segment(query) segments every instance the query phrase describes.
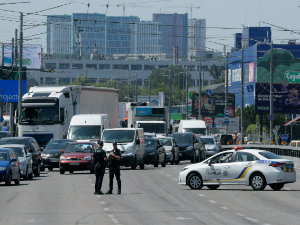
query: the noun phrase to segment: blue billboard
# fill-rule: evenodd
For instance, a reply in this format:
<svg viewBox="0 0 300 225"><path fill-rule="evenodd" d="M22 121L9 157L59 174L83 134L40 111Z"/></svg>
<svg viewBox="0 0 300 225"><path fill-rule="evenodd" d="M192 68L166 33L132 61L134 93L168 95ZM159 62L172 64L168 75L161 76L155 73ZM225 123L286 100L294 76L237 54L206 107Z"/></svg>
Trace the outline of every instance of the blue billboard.
<svg viewBox="0 0 300 225"><path fill-rule="evenodd" d="M18 102L19 93L18 80L0 80L0 92L1 102ZM22 82L22 90L23 96L26 92L26 82L24 79Z"/></svg>

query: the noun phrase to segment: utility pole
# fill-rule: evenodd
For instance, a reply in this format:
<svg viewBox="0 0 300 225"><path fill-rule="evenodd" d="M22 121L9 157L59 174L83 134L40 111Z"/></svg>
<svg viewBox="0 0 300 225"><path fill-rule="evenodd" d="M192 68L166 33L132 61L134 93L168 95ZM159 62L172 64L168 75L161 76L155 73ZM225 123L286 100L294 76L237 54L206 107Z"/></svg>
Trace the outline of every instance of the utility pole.
<svg viewBox="0 0 300 225"><path fill-rule="evenodd" d="M15 67L17 67L18 59L18 31L19 30L15 29Z"/></svg>
<svg viewBox="0 0 300 225"><path fill-rule="evenodd" d="M271 43L271 50L270 67L270 115L273 115L273 40ZM273 131L273 122L274 121L270 120L270 141L272 141Z"/></svg>
<svg viewBox="0 0 300 225"><path fill-rule="evenodd" d="M188 120L188 71L186 67L186 120Z"/></svg>
<svg viewBox="0 0 300 225"><path fill-rule="evenodd" d="M138 101L138 92L137 79L137 74L135 74L135 85L136 83L135 87L136 101L137 103Z"/></svg>
<svg viewBox="0 0 300 225"><path fill-rule="evenodd" d="M122 77L121 80L121 85L120 90L121 88L120 95L120 102L123 102L123 90Z"/></svg>
<svg viewBox="0 0 300 225"><path fill-rule="evenodd" d="M151 79L151 74L149 74L149 77L148 88L149 102L151 102L150 97L150 93Z"/></svg>
<svg viewBox="0 0 300 225"><path fill-rule="evenodd" d="M14 61L14 38L12 38L12 46L11 51L12 49L11 56L11 65L13 71Z"/></svg>
<svg viewBox="0 0 300 225"><path fill-rule="evenodd" d="M168 119L169 123L168 121L169 129L170 129L171 125L170 127L171 123L171 117L170 119L171 111L171 71L169 68L169 114L168 112L169 116L169 121ZM168 130L170 131L172 130Z"/></svg>
<svg viewBox="0 0 300 225"><path fill-rule="evenodd" d="M129 81L130 83L129 78L129 69L128 71L127 77L128 85L128 103L129 101L129 96L130 90L130 86Z"/></svg>
<svg viewBox="0 0 300 225"><path fill-rule="evenodd" d="M198 115L198 119L200 119L201 115L201 88L202 90L201 81L201 71L202 57L200 57L199 70L199 108Z"/></svg>
<svg viewBox="0 0 300 225"><path fill-rule="evenodd" d="M18 103L19 119L21 115L22 99L22 80L23 76L22 67L22 60L23 42L23 13L20 13L20 34L19 47L20 51L19 64L19 96Z"/></svg>
<svg viewBox="0 0 300 225"><path fill-rule="evenodd" d="M243 134L244 134L243 120L244 108L244 63L243 58L244 53L244 49L242 46L241 52L242 50L241 55L241 134L242 144L244 144L243 140L244 140Z"/></svg>
<svg viewBox="0 0 300 225"><path fill-rule="evenodd" d="M228 57L229 53L227 51L226 62L226 78L225 82L226 86L225 97L225 109L228 109L228 81L229 83L228 75L229 77L228 71L229 73L228 64L229 64L228 61ZM226 122L225 127L225 133L227 134L228 129L228 125Z"/></svg>
<svg viewBox="0 0 300 225"><path fill-rule="evenodd" d="M2 69L4 69L4 43L2 43Z"/></svg>

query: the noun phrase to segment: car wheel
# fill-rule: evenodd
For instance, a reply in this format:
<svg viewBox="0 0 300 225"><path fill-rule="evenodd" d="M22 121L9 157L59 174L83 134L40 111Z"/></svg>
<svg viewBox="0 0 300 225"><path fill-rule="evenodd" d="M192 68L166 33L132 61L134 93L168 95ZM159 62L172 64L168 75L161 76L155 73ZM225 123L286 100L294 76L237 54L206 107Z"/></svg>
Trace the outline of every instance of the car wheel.
<svg viewBox="0 0 300 225"><path fill-rule="evenodd" d="M8 177L8 180L6 181L5 182L6 185L9 186L11 185L12 179L12 174L10 173Z"/></svg>
<svg viewBox="0 0 300 225"><path fill-rule="evenodd" d="M71 170L70 169L69 173L72 174L75 172Z"/></svg>
<svg viewBox="0 0 300 225"><path fill-rule="evenodd" d="M171 165L173 165L175 164L175 154L173 154L173 158L171 162L170 161Z"/></svg>
<svg viewBox="0 0 300 225"><path fill-rule="evenodd" d="M41 166L40 169L40 171L44 172L45 171L45 167L43 166Z"/></svg>
<svg viewBox="0 0 300 225"><path fill-rule="evenodd" d="M29 180L33 179L33 170L31 168L31 172L28 176L28 179L31 179Z"/></svg>
<svg viewBox="0 0 300 225"><path fill-rule="evenodd" d="M20 172L19 170L18 175L16 180L14 180L15 185L19 185L20 183L21 177Z"/></svg>
<svg viewBox="0 0 300 225"><path fill-rule="evenodd" d="M40 177L40 168L41 168L40 164L38 164L38 168L34 170L34 176L38 177L39 175Z"/></svg>
<svg viewBox="0 0 300 225"><path fill-rule="evenodd" d="M196 159L195 152L193 152L193 155L190 161L191 163L195 163Z"/></svg>
<svg viewBox="0 0 300 225"><path fill-rule="evenodd" d="M284 184L283 183L280 183L276 184L270 184L269 186L274 190L281 190L284 186Z"/></svg>
<svg viewBox="0 0 300 225"><path fill-rule="evenodd" d="M250 179L250 183L254 191L255 190L264 190L266 186L266 182L264 176L260 173L255 173L253 174L252 174Z"/></svg>
<svg viewBox="0 0 300 225"><path fill-rule="evenodd" d="M207 187L212 190L218 189L217 188L221 185L207 185Z"/></svg>
<svg viewBox="0 0 300 225"><path fill-rule="evenodd" d="M166 167L166 156L165 154L164 160L161 164L162 167Z"/></svg>
<svg viewBox="0 0 300 225"><path fill-rule="evenodd" d="M49 171L53 171L53 168L51 167L48 168Z"/></svg>
<svg viewBox="0 0 300 225"><path fill-rule="evenodd" d="M203 187L203 183L202 179L200 175L196 173L192 173L188 178L188 184L191 189L201 189Z"/></svg>
<svg viewBox="0 0 300 225"><path fill-rule="evenodd" d="M158 161L159 163L158 155L156 155L156 159L154 165L154 167L158 167Z"/></svg>
<svg viewBox="0 0 300 225"><path fill-rule="evenodd" d="M135 157L133 165L131 165L131 169L134 170L135 170L137 166L136 163L136 157Z"/></svg>
<svg viewBox="0 0 300 225"><path fill-rule="evenodd" d="M60 174L64 174L66 172L64 170L60 169Z"/></svg>

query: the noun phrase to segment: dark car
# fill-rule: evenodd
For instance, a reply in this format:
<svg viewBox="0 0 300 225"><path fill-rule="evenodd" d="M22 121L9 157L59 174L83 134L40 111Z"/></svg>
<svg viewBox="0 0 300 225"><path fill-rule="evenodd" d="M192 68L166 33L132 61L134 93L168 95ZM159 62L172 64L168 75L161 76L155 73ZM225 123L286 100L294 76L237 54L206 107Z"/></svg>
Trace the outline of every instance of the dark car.
<svg viewBox="0 0 300 225"><path fill-rule="evenodd" d="M42 151L39 146L35 139L31 137L12 137L8 138L4 138L0 139L0 146L3 145L15 144L19 144L23 145L27 148L28 152L32 154L32 160L33 172L35 176L39 176L40 175L41 159L41 151Z"/></svg>
<svg viewBox="0 0 300 225"><path fill-rule="evenodd" d="M145 144L145 155L146 153L145 160L145 164L150 164L155 166L153 167L158 167L159 162L163 168L164 167L166 166L166 156L165 149L159 139L155 138L146 138L145 140L144 138Z"/></svg>
<svg viewBox="0 0 300 225"><path fill-rule="evenodd" d="M221 145L233 145L233 138L231 134L220 134L218 137L218 143L219 141Z"/></svg>
<svg viewBox="0 0 300 225"><path fill-rule="evenodd" d="M95 148L97 148L96 144L93 142L74 142L76 143L71 143L60 157L59 166L60 170L60 174L64 174L66 170L67 171L72 174L75 170L76 171L90 170L90 173L94 173L94 164L93 155Z"/></svg>
<svg viewBox="0 0 300 225"><path fill-rule="evenodd" d="M196 139L199 141L200 153L201 157L201 161L206 159L207 157L206 149L205 147L205 143L201 137L201 135L196 135Z"/></svg>
<svg viewBox="0 0 300 225"><path fill-rule="evenodd" d="M41 167L41 171L44 171L46 167L50 171L52 171L54 167L55 168L59 168L59 159L63 152L67 147L70 144L74 142L75 142L75 140L69 139L52 139L46 146L43 151L41 155L42 156Z"/></svg>
<svg viewBox="0 0 300 225"><path fill-rule="evenodd" d="M20 168L20 164L17 157L12 149L0 148L0 182L4 180L6 185L11 185L11 183L13 180L17 186L20 182L21 176Z"/></svg>
<svg viewBox="0 0 300 225"><path fill-rule="evenodd" d="M0 131L0 138L12 137L13 136L11 131Z"/></svg>
<svg viewBox="0 0 300 225"><path fill-rule="evenodd" d="M201 161L201 157L199 141L198 140L193 133L187 132L183 132L185 133L172 133L172 136L175 140L179 148L179 157L180 161L186 160L190 160L192 164L193 163L199 162Z"/></svg>

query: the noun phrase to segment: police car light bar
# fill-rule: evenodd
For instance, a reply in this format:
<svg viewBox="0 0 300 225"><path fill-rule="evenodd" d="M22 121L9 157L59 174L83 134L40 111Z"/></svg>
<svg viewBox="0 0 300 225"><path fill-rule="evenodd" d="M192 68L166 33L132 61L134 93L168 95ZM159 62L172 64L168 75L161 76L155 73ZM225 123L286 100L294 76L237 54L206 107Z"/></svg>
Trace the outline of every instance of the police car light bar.
<svg viewBox="0 0 300 225"><path fill-rule="evenodd" d="M233 149L237 151L241 149L244 149L244 147L233 147Z"/></svg>

